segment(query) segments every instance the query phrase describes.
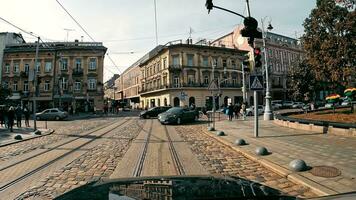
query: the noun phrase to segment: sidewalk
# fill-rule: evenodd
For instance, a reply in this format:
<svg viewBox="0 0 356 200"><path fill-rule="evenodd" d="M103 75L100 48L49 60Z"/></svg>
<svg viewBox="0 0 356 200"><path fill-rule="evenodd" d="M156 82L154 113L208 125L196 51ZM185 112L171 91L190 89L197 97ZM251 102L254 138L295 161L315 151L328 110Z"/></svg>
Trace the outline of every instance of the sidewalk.
<svg viewBox="0 0 356 200"><path fill-rule="evenodd" d="M257 146L265 146L272 154L260 158L271 162L277 165L290 174L294 173L303 178L316 184L320 184L332 192L340 193L356 191L356 137L346 137L330 135L314 132L310 132L288 128L278 126L271 121L265 121L260 118L259 123L259 138L254 138L253 128L254 124L253 117L249 117L246 121L239 120L229 121L227 120L216 122L216 129L224 131L228 135L220 138L228 143L233 144L235 140L241 138L245 140L249 145L236 147L239 149L253 155ZM289 162L295 159L303 159L310 167L321 166L330 166L335 167L341 171L341 175L333 178L325 178L312 175L309 171L303 172L293 172L289 170Z"/></svg>
<svg viewBox="0 0 356 200"><path fill-rule="evenodd" d="M33 126L28 128L24 127L19 128L15 126L13 128L13 132L10 132L10 130L5 128L6 127L0 127L0 146L3 146L9 144L14 143L25 140L37 137L48 134L52 132L52 130L48 129L44 129L40 128L37 130L41 131L41 135L36 135L34 132ZM22 139L23 140L17 140L13 138L17 135L21 135Z"/></svg>

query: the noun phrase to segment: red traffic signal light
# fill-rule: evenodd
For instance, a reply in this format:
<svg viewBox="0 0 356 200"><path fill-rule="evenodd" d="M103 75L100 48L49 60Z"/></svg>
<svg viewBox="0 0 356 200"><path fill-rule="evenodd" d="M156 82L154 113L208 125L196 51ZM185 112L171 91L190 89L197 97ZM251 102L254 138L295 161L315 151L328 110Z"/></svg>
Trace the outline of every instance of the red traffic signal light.
<svg viewBox="0 0 356 200"><path fill-rule="evenodd" d="M254 56L255 64L255 68L258 68L262 66L261 57L261 49L259 48L254 48Z"/></svg>

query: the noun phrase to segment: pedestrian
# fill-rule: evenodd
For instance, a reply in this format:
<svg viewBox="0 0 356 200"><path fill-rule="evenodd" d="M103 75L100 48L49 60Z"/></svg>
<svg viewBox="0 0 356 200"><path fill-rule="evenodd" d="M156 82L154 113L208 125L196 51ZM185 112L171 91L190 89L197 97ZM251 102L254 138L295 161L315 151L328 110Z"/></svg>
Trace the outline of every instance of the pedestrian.
<svg viewBox="0 0 356 200"><path fill-rule="evenodd" d="M10 107L8 111L8 127L10 130L10 132L13 132L13 127L15 115L15 110L13 106L10 106Z"/></svg>
<svg viewBox="0 0 356 200"><path fill-rule="evenodd" d="M4 107L0 107L0 119L1 127L3 127L4 121L5 118L3 117L5 117L4 114L5 116Z"/></svg>
<svg viewBox="0 0 356 200"><path fill-rule="evenodd" d="M29 123L30 113L29 109L25 106L23 110L23 113L25 117L25 125L26 127L30 127Z"/></svg>
<svg viewBox="0 0 356 200"><path fill-rule="evenodd" d="M232 104L230 103L228 107L228 109L229 121L232 121L234 111L233 108Z"/></svg>
<svg viewBox="0 0 356 200"><path fill-rule="evenodd" d="M19 105L17 105L17 107L15 111L17 122L17 127L20 128L21 128L22 122L22 116L23 112L21 106Z"/></svg>
<svg viewBox="0 0 356 200"><path fill-rule="evenodd" d="M246 118L246 103L244 102L241 107L240 113L242 114L243 118L244 121Z"/></svg>
<svg viewBox="0 0 356 200"><path fill-rule="evenodd" d="M235 104L233 108L234 112L235 119L238 119L238 114L240 110L239 108L239 104Z"/></svg>

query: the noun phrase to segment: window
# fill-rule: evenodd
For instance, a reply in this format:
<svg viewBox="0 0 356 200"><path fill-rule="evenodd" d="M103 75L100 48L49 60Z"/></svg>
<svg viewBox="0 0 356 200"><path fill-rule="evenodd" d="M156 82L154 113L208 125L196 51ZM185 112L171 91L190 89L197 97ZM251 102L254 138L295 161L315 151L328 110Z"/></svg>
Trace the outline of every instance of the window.
<svg viewBox="0 0 356 200"><path fill-rule="evenodd" d="M40 61L39 63L38 61L36 67L36 72L39 73L40 73L41 65Z"/></svg>
<svg viewBox="0 0 356 200"><path fill-rule="evenodd" d="M207 84L205 85L209 84L209 77L210 76L206 75L204 77L204 84Z"/></svg>
<svg viewBox="0 0 356 200"><path fill-rule="evenodd" d="M218 59L217 58L213 58L213 59L212 63L213 67L217 67L218 61Z"/></svg>
<svg viewBox="0 0 356 200"><path fill-rule="evenodd" d="M13 84L13 91L17 91L18 87L16 86L18 86L18 82L16 81L14 81Z"/></svg>
<svg viewBox="0 0 356 200"><path fill-rule="evenodd" d="M45 72L47 73L52 71L52 62L50 61L46 61L45 64Z"/></svg>
<svg viewBox="0 0 356 200"><path fill-rule="evenodd" d="M208 61L208 57L206 56L204 56L203 59L203 65L204 67L208 67L209 65Z"/></svg>
<svg viewBox="0 0 356 200"><path fill-rule="evenodd" d="M44 86L44 91L49 91L50 89L50 81L48 80L46 80Z"/></svg>
<svg viewBox="0 0 356 200"><path fill-rule="evenodd" d="M237 77L232 77L232 83L234 86L237 85Z"/></svg>
<svg viewBox="0 0 356 200"><path fill-rule="evenodd" d="M180 83L179 82L179 77L178 76L174 76L173 83L174 83L174 87L177 87L175 88L179 87Z"/></svg>
<svg viewBox="0 0 356 200"><path fill-rule="evenodd" d="M67 86L67 82L68 80L64 77L62 78L61 79L61 89L63 90L67 90L68 84Z"/></svg>
<svg viewBox="0 0 356 200"><path fill-rule="evenodd" d="M29 86L28 81L24 81L24 84L23 91L27 92L28 90L29 92Z"/></svg>
<svg viewBox="0 0 356 200"><path fill-rule="evenodd" d="M10 65L9 64L5 64L5 73L10 73Z"/></svg>
<svg viewBox="0 0 356 200"><path fill-rule="evenodd" d="M88 80L89 84L88 82L89 88L91 90L97 89L96 88L96 79L90 79Z"/></svg>
<svg viewBox="0 0 356 200"><path fill-rule="evenodd" d="M90 58L89 65L89 70L96 70L97 61L96 58Z"/></svg>
<svg viewBox="0 0 356 200"><path fill-rule="evenodd" d="M167 58L163 58L163 69L166 69L167 67Z"/></svg>
<svg viewBox="0 0 356 200"><path fill-rule="evenodd" d="M24 66L24 69L25 73L29 73L29 64L27 62Z"/></svg>
<svg viewBox="0 0 356 200"><path fill-rule="evenodd" d="M3 88L6 88L7 89L9 85L8 81L4 81L3 84Z"/></svg>
<svg viewBox="0 0 356 200"><path fill-rule="evenodd" d="M74 87L75 91L80 91L81 89L81 82L77 81L76 80Z"/></svg>
<svg viewBox="0 0 356 200"><path fill-rule="evenodd" d="M224 68L227 67L227 60L225 59L223 59L222 62Z"/></svg>
<svg viewBox="0 0 356 200"><path fill-rule="evenodd" d="M194 55L192 54L187 54L187 66L193 66L193 61Z"/></svg>
<svg viewBox="0 0 356 200"><path fill-rule="evenodd" d="M81 68L81 63L82 65L81 60L82 59L78 58L76 59L75 60L75 69L79 71Z"/></svg>
<svg viewBox="0 0 356 200"><path fill-rule="evenodd" d="M68 68L68 59L66 58L62 58L60 61L61 70L67 70Z"/></svg>
<svg viewBox="0 0 356 200"><path fill-rule="evenodd" d="M173 55L172 58L172 62L173 66L179 66L179 55Z"/></svg>
<svg viewBox="0 0 356 200"><path fill-rule="evenodd" d="M231 60L231 67L234 69L238 68L236 67L236 63L235 60Z"/></svg>
<svg viewBox="0 0 356 200"><path fill-rule="evenodd" d="M14 63L14 68L13 66L14 70L13 68L14 71L12 72L17 73L19 73L19 63Z"/></svg>
<svg viewBox="0 0 356 200"><path fill-rule="evenodd" d="M58 113L60 111L53 109L49 112L54 113Z"/></svg>
<svg viewBox="0 0 356 200"><path fill-rule="evenodd" d="M188 84L194 84L195 80L195 76L193 75L188 75Z"/></svg>

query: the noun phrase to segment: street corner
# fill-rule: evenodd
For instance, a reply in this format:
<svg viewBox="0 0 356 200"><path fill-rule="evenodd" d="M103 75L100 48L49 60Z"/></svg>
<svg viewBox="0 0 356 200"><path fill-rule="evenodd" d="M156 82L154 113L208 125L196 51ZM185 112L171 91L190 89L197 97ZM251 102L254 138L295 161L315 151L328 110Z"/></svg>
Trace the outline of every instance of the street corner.
<svg viewBox="0 0 356 200"><path fill-rule="evenodd" d="M9 129L4 129L0 131L0 147L2 147L29 140L49 135L55 132L55 130L53 129L42 129L33 130L33 128L29 127L27 128L14 128L12 133Z"/></svg>

